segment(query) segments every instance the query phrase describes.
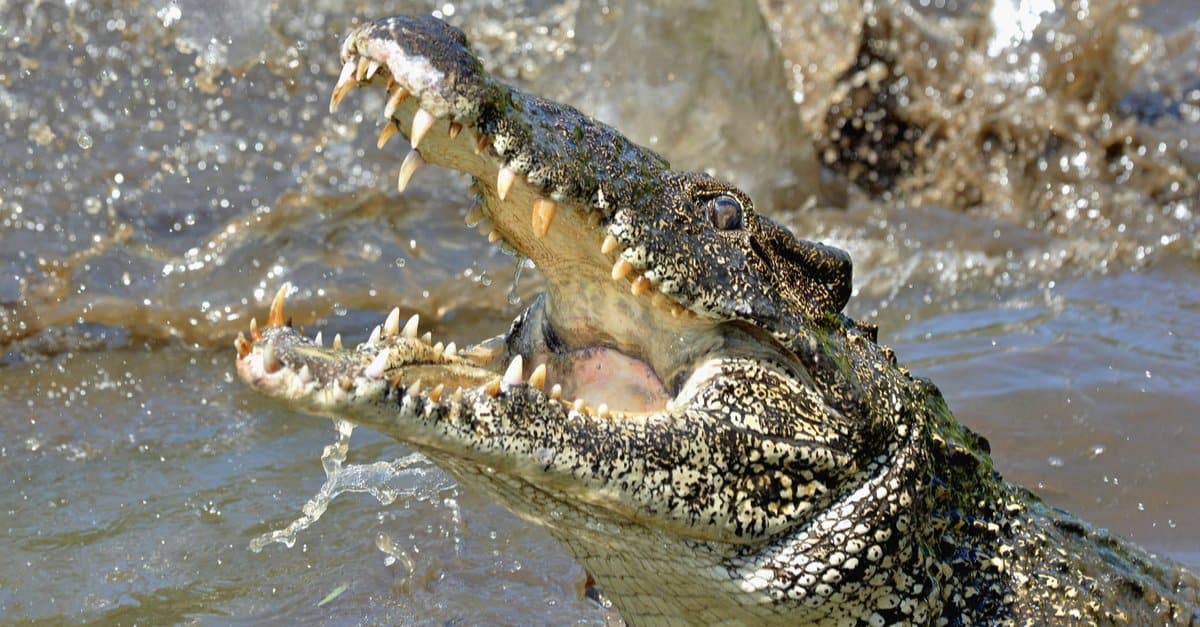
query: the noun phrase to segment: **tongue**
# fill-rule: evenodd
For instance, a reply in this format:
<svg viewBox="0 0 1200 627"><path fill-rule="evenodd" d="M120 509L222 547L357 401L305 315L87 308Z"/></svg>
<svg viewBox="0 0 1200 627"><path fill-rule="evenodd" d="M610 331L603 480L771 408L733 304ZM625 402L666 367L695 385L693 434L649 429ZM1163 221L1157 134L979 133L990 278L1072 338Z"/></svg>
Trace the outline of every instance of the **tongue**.
<svg viewBox="0 0 1200 627"><path fill-rule="evenodd" d="M646 363L609 348L598 347L575 351L566 356L562 365L564 396L583 399L587 404L595 407L603 403L613 410L635 412L660 410L665 407L669 397L660 379Z"/></svg>

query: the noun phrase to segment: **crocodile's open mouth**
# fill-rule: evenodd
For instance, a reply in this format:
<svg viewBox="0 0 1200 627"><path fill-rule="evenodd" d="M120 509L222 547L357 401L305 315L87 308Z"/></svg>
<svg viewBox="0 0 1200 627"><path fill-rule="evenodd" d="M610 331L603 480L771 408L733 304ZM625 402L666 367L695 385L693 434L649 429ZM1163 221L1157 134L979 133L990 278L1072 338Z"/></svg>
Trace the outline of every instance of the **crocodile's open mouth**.
<svg viewBox="0 0 1200 627"><path fill-rule="evenodd" d="M341 55L345 65L331 95L331 113L355 86L387 88L383 125L377 143L381 150L397 132L408 138L412 148L399 166L398 187L403 192L419 168L432 163L473 176L477 201L465 221L489 239L530 259L547 278L547 291L506 336L463 350L418 333L416 316L402 326L397 310L360 346L347 350L336 339L330 348L287 327L281 310L286 288L276 297L266 329L252 328L250 340L238 338L239 372L246 381L276 397L313 398L313 389L351 395L364 382L381 381L436 401L472 386L495 395L502 387L528 381L573 410L603 415L663 410L680 394L697 358L723 340L710 332L721 322L691 311L684 284L654 266L644 250L632 245L632 230L613 217L671 174L664 159L569 107L527 96L491 80L465 46L449 50L444 42L462 37L439 22L397 18L366 24L346 38ZM750 202L737 191L705 178L701 198ZM329 413L326 407L309 405L308 410Z"/></svg>

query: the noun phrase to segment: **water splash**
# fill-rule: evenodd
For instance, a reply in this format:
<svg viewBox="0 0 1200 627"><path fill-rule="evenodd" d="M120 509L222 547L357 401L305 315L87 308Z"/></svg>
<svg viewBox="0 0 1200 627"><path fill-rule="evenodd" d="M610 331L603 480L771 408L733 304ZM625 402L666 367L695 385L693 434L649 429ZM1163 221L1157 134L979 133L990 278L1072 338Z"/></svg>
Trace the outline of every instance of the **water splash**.
<svg viewBox="0 0 1200 627"><path fill-rule="evenodd" d="M448 479L431 468L425 457L415 452L400 459L363 464L343 465L349 448L349 442L354 426L346 420L333 420L338 434L336 441L325 447L321 459L326 478L318 493L303 506L301 516L284 528L258 536L251 541L248 548L256 553L272 542L278 542L290 548L294 546L297 535L319 520L334 499L345 492L368 492L383 505L390 505L398 496L419 497L430 496L441 490Z"/></svg>

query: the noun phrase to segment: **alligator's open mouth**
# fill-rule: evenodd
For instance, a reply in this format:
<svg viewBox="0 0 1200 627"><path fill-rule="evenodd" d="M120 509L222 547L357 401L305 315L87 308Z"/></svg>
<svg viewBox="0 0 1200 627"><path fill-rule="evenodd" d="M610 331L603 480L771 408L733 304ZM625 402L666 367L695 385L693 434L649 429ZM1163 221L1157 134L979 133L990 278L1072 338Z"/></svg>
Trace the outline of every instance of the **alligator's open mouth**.
<svg viewBox="0 0 1200 627"><path fill-rule="evenodd" d="M636 207L636 200L678 175L668 172L666 161L573 109L516 92L488 77L456 31L435 20L393 18L368 24L349 35L342 48L344 67L331 95L331 113L355 86L377 86L388 91L378 143L381 149L398 132L413 146L399 167L398 187L403 192L418 169L431 163L472 175L478 200L465 219L483 235L529 258L547 278L548 290L507 336L464 350L418 333L416 317L402 325L395 310L365 343L350 351L335 340L330 348L283 327L283 289L276 298L266 329L252 329L250 341L238 339L239 371L244 379L274 396L311 398L314 388L351 395L362 382L380 380L436 402L466 387L495 394L503 387L527 381L571 409L605 415L663 410L680 390L697 358L721 340L710 331L721 322L691 311L682 284L654 266L645 249L632 245L633 230L614 217L620 207ZM739 191L697 176L698 198L739 219L744 197Z"/></svg>

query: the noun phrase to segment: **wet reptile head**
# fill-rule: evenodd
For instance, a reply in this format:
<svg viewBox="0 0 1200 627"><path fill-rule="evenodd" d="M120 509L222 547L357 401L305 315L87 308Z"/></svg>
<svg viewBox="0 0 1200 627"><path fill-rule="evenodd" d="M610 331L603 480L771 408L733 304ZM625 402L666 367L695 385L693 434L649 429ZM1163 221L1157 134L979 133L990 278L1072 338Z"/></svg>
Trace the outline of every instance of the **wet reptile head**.
<svg viewBox="0 0 1200 627"><path fill-rule="evenodd" d="M342 47L343 69L333 92L331 111L358 85L387 90L379 147L400 132L412 146L399 168L398 185L403 192L419 169L431 163L470 175L478 201L466 217L481 233L531 259L547 280L547 290L517 318L507 335L463 349L420 334L416 317L403 326L395 309L366 342L352 349L307 338L284 322L282 289L266 326L237 341L239 375L254 387L304 412L341 417L379 429L416 447L465 482L484 486L515 511L548 527L586 563L626 612L636 604L618 572L625 565L594 560L593 550L635 552L664 575L696 570L675 558L706 550L707 567L725 569L705 585L737 580L759 603L804 596L797 583L763 579L760 559L748 551L801 529L802 542L786 550L801 560L828 550L819 539L911 516L917 482L900 479L918 472L911 451L916 432L896 423L895 411L864 412L867 397L882 408L898 402L894 391L863 393L858 381L874 378L873 363L885 363L873 342L839 313L849 297L851 266L845 252L802 240L757 212L746 193L701 173L673 172L663 158L571 107L529 96L489 77L459 31L433 18L391 18L366 24L349 34ZM878 560L900 542L890 529L855 545ZM715 594L742 594L721 584ZM874 569L842 556L852 568Z"/></svg>

